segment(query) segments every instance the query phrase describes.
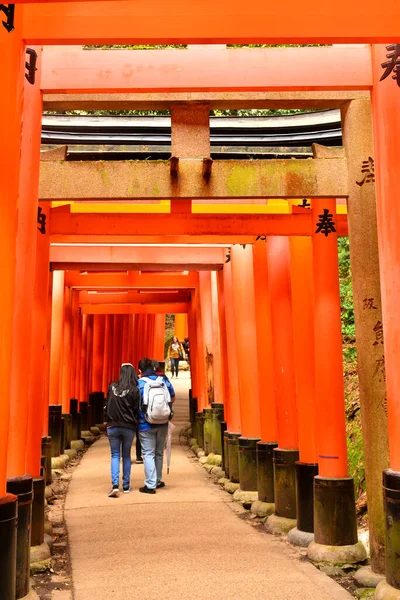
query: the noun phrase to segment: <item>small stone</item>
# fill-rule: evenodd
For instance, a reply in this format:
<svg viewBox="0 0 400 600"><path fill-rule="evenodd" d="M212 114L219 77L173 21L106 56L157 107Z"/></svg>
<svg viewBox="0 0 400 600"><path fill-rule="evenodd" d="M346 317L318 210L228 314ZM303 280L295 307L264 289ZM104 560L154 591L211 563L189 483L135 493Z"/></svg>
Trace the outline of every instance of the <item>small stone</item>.
<svg viewBox="0 0 400 600"><path fill-rule="evenodd" d="M77 451L76 450L71 448L72 449L69 449L65 450L65 454L70 458L70 460L74 459L77 455Z"/></svg>
<svg viewBox="0 0 400 600"><path fill-rule="evenodd" d="M354 594L356 598L367 600L373 599L375 594L375 588L362 587L355 590Z"/></svg>
<svg viewBox="0 0 400 600"><path fill-rule="evenodd" d="M366 560L367 556L365 548L360 541L353 545L339 546L332 546L317 544L314 540L308 548L307 557L313 562L323 562L337 565L350 564L355 564L363 562Z"/></svg>
<svg viewBox="0 0 400 600"><path fill-rule="evenodd" d="M217 480L219 481L217 483L223 487L229 480L228 478L224 477L221 478Z"/></svg>
<svg viewBox="0 0 400 600"><path fill-rule="evenodd" d="M400 600L400 590L396 589L390 585L385 581L380 582L377 587L375 591L375 600Z"/></svg>
<svg viewBox="0 0 400 600"><path fill-rule="evenodd" d="M381 581L385 579L384 575L373 572L370 566L365 566L358 569L354 575L355 581L361 586L368 588L376 588Z"/></svg>
<svg viewBox="0 0 400 600"><path fill-rule="evenodd" d="M236 490L238 490L240 487L239 483L234 483L229 480L224 484L224 490L231 494L234 494Z"/></svg>
<svg viewBox="0 0 400 600"><path fill-rule="evenodd" d="M45 542L48 546L51 552L53 548L53 537L46 533L44 533L44 544Z"/></svg>
<svg viewBox="0 0 400 600"><path fill-rule="evenodd" d="M275 504L273 503L269 503L263 502L259 500L257 500L251 504L251 513L256 516L262 518L267 517L274 513L275 508Z"/></svg>
<svg viewBox="0 0 400 600"><path fill-rule="evenodd" d="M197 453L199 450L200 449L198 445L197 444L193 446L192 445L191 449L193 452L193 453L197 455Z"/></svg>
<svg viewBox="0 0 400 600"><path fill-rule="evenodd" d="M197 457L200 458L204 457L205 455L205 454L204 450L200 449L199 449L196 454L197 454Z"/></svg>
<svg viewBox="0 0 400 600"><path fill-rule="evenodd" d="M265 524L267 531L273 534L278 535L287 535L292 528L296 527L297 523L296 519L291 519L278 516L272 513L268 518Z"/></svg>
<svg viewBox="0 0 400 600"><path fill-rule="evenodd" d="M203 465L206 464L207 464L207 458L208 457L204 456L199 459L199 463Z"/></svg>
<svg viewBox="0 0 400 600"><path fill-rule="evenodd" d="M47 533L47 535L52 536L53 534L53 528L52 523L51 523L47 520L45 520L44 525L45 536Z"/></svg>
<svg viewBox="0 0 400 600"><path fill-rule="evenodd" d="M52 469L53 470L65 469L66 462L64 456L60 456L56 457L52 457L51 461Z"/></svg>
<svg viewBox="0 0 400 600"><path fill-rule="evenodd" d="M80 440L72 440L71 443L71 449L77 450L78 451L82 451L84 448L84 443L82 439L78 439Z"/></svg>
<svg viewBox="0 0 400 600"><path fill-rule="evenodd" d="M204 464L203 465L203 466L207 471L209 474L211 471L214 467L213 465L206 463Z"/></svg>
<svg viewBox="0 0 400 600"><path fill-rule="evenodd" d="M45 498L48 499L52 497L53 497L54 494L51 486L46 486L45 489Z"/></svg>
<svg viewBox="0 0 400 600"><path fill-rule="evenodd" d="M30 566L30 572L32 575L45 572L51 568L51 559L49 559L39 562L31 563Z"/></svg>
<svg viewBox="0 0 400 600"><path fill-rule="evenodd" d="M239 488L239 489L234 492L233 496L233 500L245 506L245 505L249 505L250 506L257 500L258 496L258 492L256 491L244 491Z"/></svg>
<svg viewBox="0 0 400 600"><path fill-rule="evenodd" d="M197 445L197 440L193 438L191 438L188 441L189 448L190 447Z"/></svg>
<svg viewBox="0 0 400 600"><path fill-rule="evenodd" d="M99 436L100 435L100 431L98 427L96 426L94 426L90 428L90 432L95 436Z"/></svg>
<svg viewBox="0 0 400 600"><path fill-rule="evenodd" d="M221 467L217 466L212 466L210 473L219 480L225 476L225 472L223 471Z"/></svg>
<svg viewBox="0 0 400 600"><path fill-rule="evenodd" d="M328 565L322 564L324 565L318 565L319 570L326 574L327 575L332 578L342 577L346 576L346 572L341 568L337 566L333 565Z"/></svg>
<svg viewBox="0 0 400 600"><path fill-rule="evenodd" d="M296 527L289 531L288 536L288 542L299 547L307 548L314 539L314 533L302 531Z"/></svg>

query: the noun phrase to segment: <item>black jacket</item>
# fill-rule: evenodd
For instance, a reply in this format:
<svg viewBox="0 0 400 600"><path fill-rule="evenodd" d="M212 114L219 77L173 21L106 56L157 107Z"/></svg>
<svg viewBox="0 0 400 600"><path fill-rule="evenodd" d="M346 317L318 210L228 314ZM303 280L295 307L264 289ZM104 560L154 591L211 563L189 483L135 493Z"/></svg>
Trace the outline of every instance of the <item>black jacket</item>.
<svg viewBox="0 0 400 600"><path fill-rule="evenodd" d="M111 383L108 389L108 393L105 408L105 418L107 423L107 427L128 427L134 429L136 429L138 421L140 394L138 387L129 392L116 395L115 390L116 383Z"/></svg>

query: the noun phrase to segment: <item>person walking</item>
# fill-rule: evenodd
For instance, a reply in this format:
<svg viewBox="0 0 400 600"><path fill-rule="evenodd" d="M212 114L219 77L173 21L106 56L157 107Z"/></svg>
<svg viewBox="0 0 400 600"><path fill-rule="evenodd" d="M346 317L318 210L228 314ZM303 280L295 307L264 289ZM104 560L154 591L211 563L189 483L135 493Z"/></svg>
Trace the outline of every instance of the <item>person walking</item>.
<svg viewBox="0 0 400 600"><path fill-rule="evenodd" d="M131 449L139 418L139 407L140 395L136 370L131 363L123 363L121 367L118 381L109 384L105 408L105 418L107 425L107 435L109 440L111 453L111 473L112 487L108 494L109 497L117 497L119 493L120 460L122 454L123 464L122 488L124 493L128 493L132 490L130 486L131 464Z"/></svg>
<svg viewBox="0 0 400 600"><path fill-rule="evenodd" d="M172 405L175 399L175 392L173 386L164 375L157 375L150 358L142 358L139 363L139 370L140 374L139 387L141 399L139 417L139 433L144 463L145 477L144 486L139 488L140 493L155 494L157 488L164 488L165 484L162 479L164 448L168 430L168 422L171 415Z"/></svg>
<svg viewBox="0 0 400 600"><path fill-rule="evenodd" d="M186 359L189 366L190 364L190 345L189 338L187 337L185 337L182 345L186 356Z"/></svg>
<svg viewBox="0 0 400 600"><path fill-rule="evenodd" d="M168 350L168 354L167 356L170 361L171 365L171 378L173 378L175 372L175 376L178 377L179 367L179 361L185 358L184 350L182 345L179 341L177 336L174 336Z"/></svg>

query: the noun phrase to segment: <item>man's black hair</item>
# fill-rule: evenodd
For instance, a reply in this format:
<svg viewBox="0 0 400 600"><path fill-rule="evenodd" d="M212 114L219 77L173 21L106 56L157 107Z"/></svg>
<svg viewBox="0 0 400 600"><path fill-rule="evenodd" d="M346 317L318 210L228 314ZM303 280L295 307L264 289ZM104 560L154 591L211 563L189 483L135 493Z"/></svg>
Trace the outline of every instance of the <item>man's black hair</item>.
<svg viewBox="0 0 400 600"><path fill-rule="evenodd" d="M154 366L153 368L152 360L148 358L142 358L139 362L138 367L139 369L142 373L149 370L153 370L154 372Z"/></svg>

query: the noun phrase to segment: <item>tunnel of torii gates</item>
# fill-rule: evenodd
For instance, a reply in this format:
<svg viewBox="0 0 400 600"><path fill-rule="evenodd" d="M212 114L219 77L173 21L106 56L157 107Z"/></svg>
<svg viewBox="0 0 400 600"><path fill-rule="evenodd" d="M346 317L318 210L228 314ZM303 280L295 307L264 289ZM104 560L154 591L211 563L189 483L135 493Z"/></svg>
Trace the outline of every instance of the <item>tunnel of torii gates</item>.
<svg viewBox="0 0 400 600"><path fill-rule="evenodd" d="M126 2L104 2L0 5L0 50L1 72L0 117L1 212L0 227L0 372L2 384L0 432L0 589L3 600L25 597L29 588L29 547L43 544L44 485L51 480L51 462L101 422L101 402L109 380L116 378L121 361L136 361L144 355L163 360L164 314L187 315L191 352L191 418L195 437L205 450L223 452L226 473L245 490L258 490L260 500L274 505L277 517L297 519L297 530L316 534L308 551L311 559L328 560L333 545L339 553L351 546L355 562L366 557L358 545L353 483L347 468L337 245L337 235L350 235L361 404L373 571L387 575L377 588L377 598L400 598L400 372L398 364L400 276L399 209L400 129L400 4L337 0L328 6L313 0L305 4L253 2L250 7L235 1L193 3L161 0ZM52 110L74 108L170 109L172 124L172 148L170 161L68 162L60 151L39 154L42 108ZM313 160L214 161L210 159L209 110L215 108L340 108L342 116L343 150L315 146ZM189 44L188 50L86 52L77 45L82 44ZM283 43L361 44L345 47L230 49L220 44Z"/></svg>

